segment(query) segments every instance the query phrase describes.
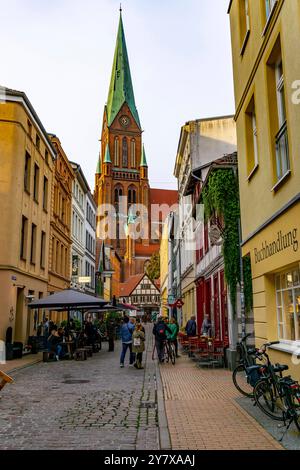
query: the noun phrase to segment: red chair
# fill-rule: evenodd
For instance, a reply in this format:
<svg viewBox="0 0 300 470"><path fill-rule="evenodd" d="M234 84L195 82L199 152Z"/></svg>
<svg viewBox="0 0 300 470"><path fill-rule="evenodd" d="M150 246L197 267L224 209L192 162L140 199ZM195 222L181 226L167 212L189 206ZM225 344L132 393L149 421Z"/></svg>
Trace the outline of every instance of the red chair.
<svg viewBox="0 0 300 470"><path fill-rule="evenodd" d="M213 361L218 361L220 365L222 365L223 368L225 363L224 360L224 354L225 350L224 341L216 339L215 338L212 342L212 357Z"/></svg>

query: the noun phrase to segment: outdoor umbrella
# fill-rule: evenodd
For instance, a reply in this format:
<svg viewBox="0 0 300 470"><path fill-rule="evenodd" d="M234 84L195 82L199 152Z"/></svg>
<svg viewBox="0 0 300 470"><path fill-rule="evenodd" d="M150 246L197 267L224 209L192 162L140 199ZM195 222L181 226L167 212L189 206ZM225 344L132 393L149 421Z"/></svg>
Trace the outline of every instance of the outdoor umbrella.
<svg viewBox="0 0 300 470"><path fill-rule="evenodd" d="M34 309L45 308L50 310L63 311L68 311L68 321L69 317L70 310L82 310L92 308L100 308L107 304L106 300L99 298L71 289L65 289L67 290L60 291L41 299L31 302L28 306L29 308Z"/></svg>

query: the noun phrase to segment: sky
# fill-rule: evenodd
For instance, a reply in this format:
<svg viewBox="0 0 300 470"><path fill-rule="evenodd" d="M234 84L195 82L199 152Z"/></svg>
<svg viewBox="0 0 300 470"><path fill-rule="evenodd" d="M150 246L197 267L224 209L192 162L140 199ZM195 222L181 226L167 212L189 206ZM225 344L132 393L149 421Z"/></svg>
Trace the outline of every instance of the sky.
<svg viewBox="0 0 300 470"><path fill-rule="evenodd" d="M103 112L107 99L119 18L119 0L0 0L1 27L0 32L1 55L0 66L0 85L25 92L47 131L58 136L69 159L80 164L93 192L97 159L99 154ZM122 0L124 26L136 103L143 131L143 137L149 168L150 185L155 188L176 189L177 184L173 174L181 126L189 120L233 114L234 106L229 18L227 14L228 0Z"/></svg>

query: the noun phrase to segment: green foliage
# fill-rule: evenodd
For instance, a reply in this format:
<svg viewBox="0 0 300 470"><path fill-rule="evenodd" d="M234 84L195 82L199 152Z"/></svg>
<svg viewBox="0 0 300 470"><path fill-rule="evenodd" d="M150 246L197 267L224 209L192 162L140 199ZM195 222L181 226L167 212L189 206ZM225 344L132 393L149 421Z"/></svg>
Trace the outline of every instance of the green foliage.
<svg viewBox="0 0 300 470"><path fill-rule="evenodd" d="M225 278L229 288L232 306L235 314L236 308L237 286L240 281L240 259L239 236L239 229L238 225L240 212L239 207L239 195L237 179L231 169L219 169L210 175L207 186L203 189L202 198L204 204L205 218L208 219L214 214L222 217L224 222L223 237L223 249Z"/></svg>
<svg viewBox="0 0 300 470"><path fill-rule="evenodd" d="M147 275L148 275L152 282L160 278L160 256L159 252L157 252L152 255L152 256L146 270Z"/></svg>
<svg viewBox="0 0 300 470"><path fill-rule="evenodd" d="M246 313L248 313L252 310L253 306L253 298L252 281L251 260L250 255L243 257L243 267L244 287L245 309Z"/></svg>

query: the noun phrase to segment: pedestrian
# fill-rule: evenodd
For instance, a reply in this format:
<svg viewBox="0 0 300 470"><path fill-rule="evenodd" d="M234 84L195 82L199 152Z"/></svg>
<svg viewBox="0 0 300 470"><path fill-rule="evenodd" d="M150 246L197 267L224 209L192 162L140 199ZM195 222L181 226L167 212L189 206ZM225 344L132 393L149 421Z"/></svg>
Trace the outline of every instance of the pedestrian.
<svg viewBox="0 0 300 470"><path fill-rule="evenodd" d="M109 345L108 352L112 352L114 351L114 347L115 333L116 327L115 322L113 318L111 318L108 320L107 327L107 331L108 341Z"/></svg>
<svg viewBox="0 0 300 470"><path fill-rule="evenodd" d="M154 325L153 329L153 333L155 336L155 346L157 351L159 362L162 363L164 362L164 344L167 339L166 332L167 334L167 332L171 334L171 331L169 327L164 321L163 317L159 315L157 323Z"/></svg>
<svg viewBox="0 0 300 470"><path fill-rule="evenodd" d="M143 328L142 324L138 321L132 335L133 342L132 347L132 352L136 354L135 355L136 359L134 365L137 369L143 369L142 364L142 360L143 352L145 349L145 333L143 332Z"/></svg>
<svg viewBox="0 0 300 470"><path fill-rule="evenodd" d="M187 323L185 329L186 333L188 337L192 337L196 336L196 323L195 318L197 318L193 315ZM189 357L194 357L194 354L189 351Z"/></svg>
<svg viewBox="0 0 300 470"><path fill-rule="evenodd" d="M179 331L179 326L177 321L173 316L170 321L169 327L172 333L169 335L168 339L172 342L173 342L175 349L176 358L177 358L181 357L178 354L178 342L177 338Z"/></svg>
<svg viewBox="0 0 300 470"><path fill-rule="evenodd" d="M145 336L145 329L141 322L141 320L142 319L138 318L136 320L136 325L140 324L141 326L141 330L144 334Z"/></svg>
<svg viewBox="0 0 300 470"><path fill-rule="evenodd" d="M212 327L211 321L208 314L205 314L204 317L201 328L201 334L202 336L211 337Z"/></svg>
<svg viewBox="0 0 300 470"><path fill-rule="evenodd" d="M129 322L129 318L124 316L123 323L121 330L122 350L120 358L120 367L123 368L127 349L129 349L130 353L130 365L133 365L134 361L134 355L132 351L132 337L134 329L134 327L133 323Z"/></svg>

